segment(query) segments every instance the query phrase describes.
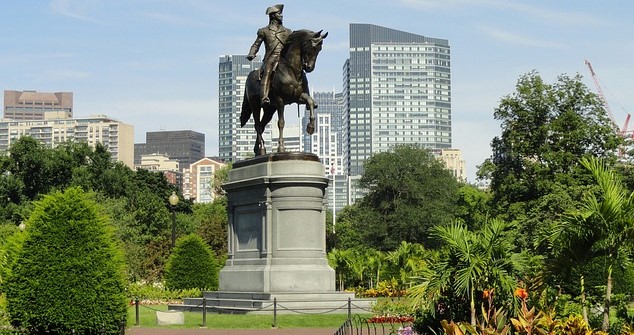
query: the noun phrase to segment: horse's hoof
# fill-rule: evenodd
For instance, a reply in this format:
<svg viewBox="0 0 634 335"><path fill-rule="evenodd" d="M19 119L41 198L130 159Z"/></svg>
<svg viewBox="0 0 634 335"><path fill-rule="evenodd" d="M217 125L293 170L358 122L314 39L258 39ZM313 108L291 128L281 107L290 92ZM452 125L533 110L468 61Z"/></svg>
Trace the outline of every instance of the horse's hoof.
<svg viewBox="0 0 634 335"><path fill-rule="evenodd" d="M314 131L315 129L313 125L309 124L306 128L306 132L310 135L314 134Z"/></svg>

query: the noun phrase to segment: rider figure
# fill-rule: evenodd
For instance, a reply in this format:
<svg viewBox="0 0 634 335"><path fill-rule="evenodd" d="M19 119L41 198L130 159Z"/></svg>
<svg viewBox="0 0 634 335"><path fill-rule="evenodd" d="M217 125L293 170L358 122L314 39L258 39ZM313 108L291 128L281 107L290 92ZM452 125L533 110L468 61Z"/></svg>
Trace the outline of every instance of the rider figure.
<svg viewBox="0 0 634 335"><path fill-rule="evenodd" d="M265 45L265 53L263 61L263 68L261 71L261 94L262 98L261 105L265 106L271 103L268 96L271 83L272 75L275 70L280 59L282 49L292 31L282 25L282 13L284 5L279 4L274 6L267 8L266 13L269 17L269 24L265 27L259 29L257 33L257 38L251 47L247 57L248 60L253 60L263 41Z"/></svg>

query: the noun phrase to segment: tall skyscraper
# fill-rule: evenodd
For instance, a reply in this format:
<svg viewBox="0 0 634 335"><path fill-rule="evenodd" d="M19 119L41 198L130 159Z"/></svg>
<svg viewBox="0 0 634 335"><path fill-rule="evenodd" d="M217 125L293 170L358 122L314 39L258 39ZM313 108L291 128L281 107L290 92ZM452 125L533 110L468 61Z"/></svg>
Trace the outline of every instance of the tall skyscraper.
<svg viewBox="0 0 634 335"><path fill-rule="evenodd" d="M324 166L326 175L331 181L326 193L326 204L330 210L340 211L347 203L347 179L343 173L342 158L342 112L343 108L342 97L342 93L328 92L313 92L312 95L314 99L319 106L315 111L316 121L316 130L313 135L309 135L304 132L304 151L312 153L317 155ZM310 111L306 110L302 120L303 128L307 126ZM334 195L335 201L332 200Z"/></svg>
<svg viewBox="0 0 634 335"><path fill-rule="evenodd" d="M14 120L44 120L46 112L49 118L54 111L58 118L72 118L73 114L73 92L61 92L51 93L31 91L24 91L4 90L4 118Z"/></svg>
<svg viewBox="0 0 634 335"><path fill-rule="evenodd" d="M240 117L247 76L251 71L261 67L261 62L259 56L252 61L246 60L246 55L225 55L220 57L219 66L219 158L225 161L229 161L233 162L245 159L254 155L253 150L256 133L254 128L252 118L242 129L240 126ZM271 127L269 124L264 134L266 143L270 143L271 135Z"/></svg>
<svg viewBox="0 0 634 335"><path fill-rule="evenodd" d="M343 128L344 164L348 175L355 176L363 174L363 162L374 153L386 151L396 144L416 144L432 149L449 149L452 145L451 122L451 98L450 49L448 40L428 37L369 24L350 24L350 57L345 63L343 69L343 95L344 107Z"/></svg>
<svg viewBox="0 0 634 335"><path fill-rule="evenodd" d="M141 157L145 155L158 154L165 155L179 162L179 168L182 170L189 167L193 163L205 157L205 134L190 130L179 130L175 131L162 131L146 132L146 143L138 143L134 145L134 161L136 165L141 164Z"/></svg>
<svg viewBox="0 0 634 335"><path fill-rule="evenodd" d="M328 131L336 137L336 142L332 142L334 146L332 149L334 155L342 155L342 120L343 108L342 93L328 92L312 92L312 96L319 107L315 110L316 118L316 132L312 136L303 131L304 143L304 151L314 153L321 157L324 156L323 152L324 148L318 144L331 142L323 132L321 127L325 127ZM306 107L304 116L302 119L302 128L305 129L309 118L309 111ZM323 124L323 116L327 116L328 124L327 126ZM315 146L319 146L319 149L313 149ZM320 123L320 116L322 118Z"/></svg>

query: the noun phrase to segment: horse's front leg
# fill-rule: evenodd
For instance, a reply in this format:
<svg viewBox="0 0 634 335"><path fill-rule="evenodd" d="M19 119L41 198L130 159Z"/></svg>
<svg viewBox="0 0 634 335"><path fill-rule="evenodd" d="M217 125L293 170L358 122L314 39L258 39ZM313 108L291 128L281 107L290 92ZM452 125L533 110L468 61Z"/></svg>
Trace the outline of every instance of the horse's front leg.
<svg viewBox="0 0 634 335"><path fill-rule="evenodd" d="M300 99L304 101L305 101L305 105L308 106L309 110L309 121L306 128L306 132L310 135L314 134L315 128L315 115L314 110L316 105L314 100L310 95L306 93L302 93Z"/></svg>
<svg viewBox="0 0 634 335"><path fill-rule="evenodd" d="M256 139L254 147L254 154L257 156L262 155L266 155L266 149L262 135L263 131L263 127L260 118L260 110L258 106L257 112L253 112L254 126L256 133Z"/></svg>
<svg viewBox="0 0 634 335"><path fill-rule="evenodd" d="M278 128L279 132L278 143L278 152L285 152L284 140L283 131L285 125L284 112L284 106L282 103L282 107L278 108Z"/></svg>

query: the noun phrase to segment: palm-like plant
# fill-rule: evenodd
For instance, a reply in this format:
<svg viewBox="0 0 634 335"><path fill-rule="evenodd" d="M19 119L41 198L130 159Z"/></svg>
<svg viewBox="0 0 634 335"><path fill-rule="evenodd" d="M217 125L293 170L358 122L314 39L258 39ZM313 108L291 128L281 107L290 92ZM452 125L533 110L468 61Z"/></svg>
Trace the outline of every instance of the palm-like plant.
<svg viewBox="0 0 634 335"><path fill-rule="evenodd" d="M389 262L389 264L399 276L399 285L402 286L409 283L414 275L425 268L431 256L431 252L427 251L421 244L413 243L402 241L397 249L389 252L386 257Z"/></svg>
<svg viewBox="0 0 634 335"><path fill-rule="evenodd" d="M381 276L381 272L386 262L386 257L385 253L375 249L368 249L366 254L368 266L368 269L371 273L369 284L369 287L373 287L379 283ZM377 277L372 277L375 275Z"/></svg>
<svg viewBox="0 0 634 335"><path fill-rule="evenodd" d="M351 252L349 249L342 249L344 250L336 249L332 249L327 255L327 259L329 264L335 271L337 275L339 284L339 290L342 291L344 290L344 274L347 268Z"/></svg>
<svg viewBox="0 0 634 335"><path fill-rule="evenodd" d="M366 249L356 248L352 249L348 249L349 253L347 260L348 269L352 271L354 275L358 285L363 285L364 277L369 268L369 265L367 261L367 253Z"/></svg>
<svg viewBox="0 0 634 335"><path fill-rule="evenodd" d="M566 233L561 236L571 235L580 240L590 241L591 247L590 251L594 254L606 256L608 262L604 312L604 318L602 328L605 332L609 327L609 316L611 300L612 280L612 271L613 267L624 254L629 253L631 249L627 247L634 239L634 193L627 192L614 170L608 167L605 162L596 158L583 158L580 163L591 172L599 188L599 194L587 193L579 209L569 214L564 222L562 231Z"/></svg>
<svg viewBox="0 0 634 335"><path fill-rule="evenodd" d="M426 299L436 302L449 290L453 290L456 295L466 298L469 302L472 326L476 324L475 291L495 288L500 292L511 293L516 285L514 274L516 268L513 262L513 247L508 238L508 232L511 225L501 220L491 220L486 222L482 229L475 232L469 231L465 225L459 222L452 223L451 225L435 227L431 232L446 246L447 258L437 262L432 267L423 273L418 284L410 290L415 300Z"/></svg>

